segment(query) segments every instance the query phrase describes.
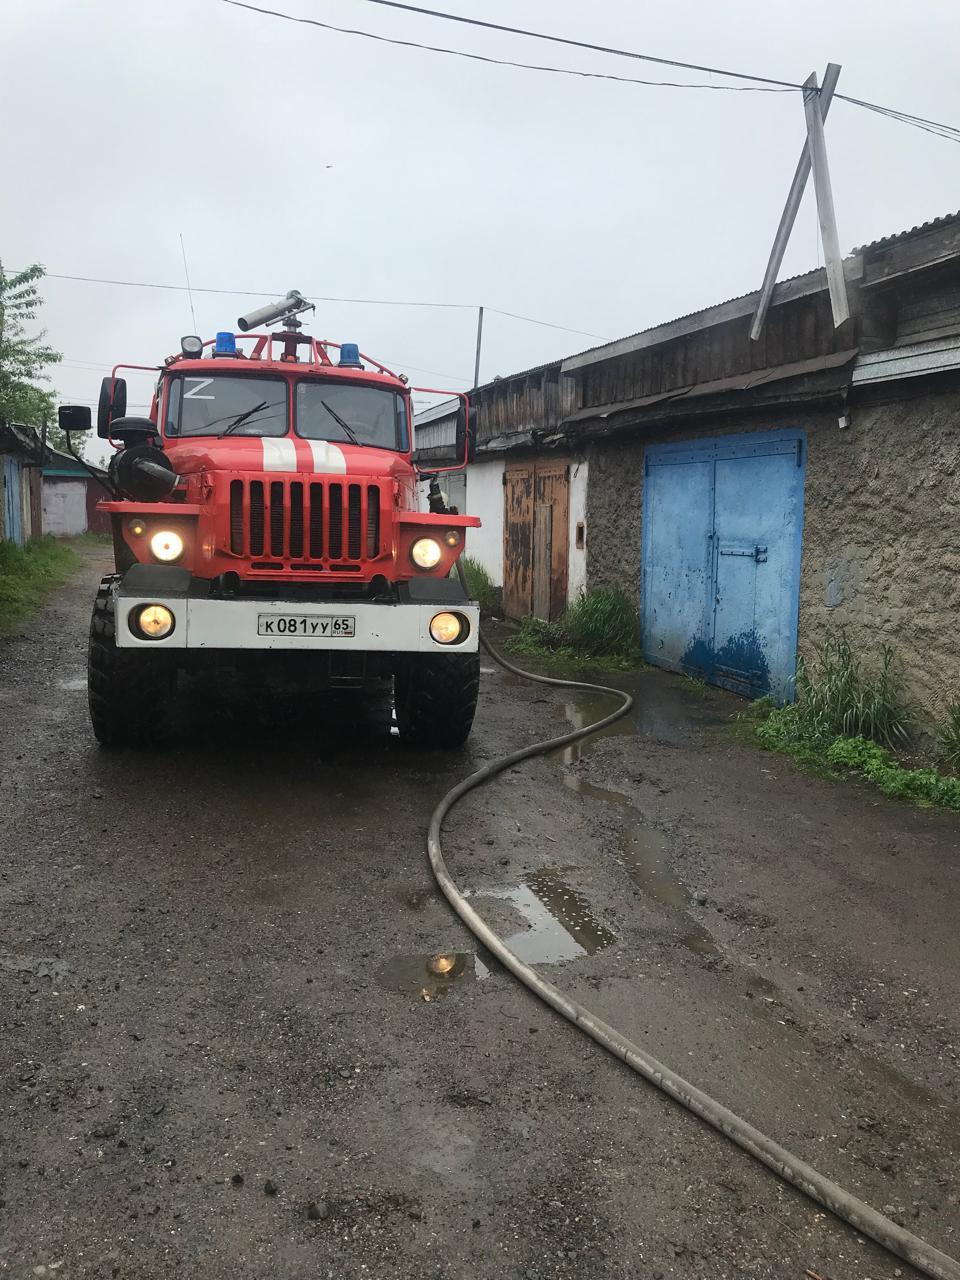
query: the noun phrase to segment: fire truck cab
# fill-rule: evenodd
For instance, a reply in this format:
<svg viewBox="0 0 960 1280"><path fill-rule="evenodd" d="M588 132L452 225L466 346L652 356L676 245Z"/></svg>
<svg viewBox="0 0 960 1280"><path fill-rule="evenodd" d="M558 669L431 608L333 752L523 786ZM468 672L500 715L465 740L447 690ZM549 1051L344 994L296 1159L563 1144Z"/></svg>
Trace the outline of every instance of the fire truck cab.
<svg viewBox="0 0 960 1280"><path fill-rule="evenodd" d="M116 571L102 580L91 619L88 677L93 733L104 746L148 744L176 733L172 711L179 673L201 665L238 667L267 681L280 671L318 690L392 680L399 734L423 745L453 747L467 739L474 718L479 680L479 611L453 573L468 530L480 520L445 509L435 472L424 478L413 465L411 389L405 380L351 345L320 341L302 333L298 315L310 305L293 290L286 298L238 320L241 333L221 332L210 342L192 335L161 365L149 417L128 417L122 364L102 384L97 433L118 446L107 471L112 495L99 506L111 516ZM59 419L68 432L90 428L90 409L64 405ZM469 453L469 405L459 392L462 403L458 440L465 463ZM418 511L418 479L431 479L430 512ZM250 331L278 319L285 327L274 333Z"/></svg>

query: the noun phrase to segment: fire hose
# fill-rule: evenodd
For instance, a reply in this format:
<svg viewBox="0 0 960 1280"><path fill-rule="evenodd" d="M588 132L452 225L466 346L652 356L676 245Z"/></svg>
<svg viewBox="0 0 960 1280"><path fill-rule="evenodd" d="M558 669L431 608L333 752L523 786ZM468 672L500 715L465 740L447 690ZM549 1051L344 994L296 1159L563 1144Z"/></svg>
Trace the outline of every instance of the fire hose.
<svg viewBox="0 0 960 1280"><path fill-rule="evenodd" d="M550 753L608 727L626 715L633 706L633 698L621 690L596 684L534 674L520 669L503 657L481 633L481 644L493 660L510 673L543 685L601 693L620 700L620 705L608 715L584 727L524 747L491 762L468 776L445 794L431 814L427 838L427 851L434 877L446 900L473 935L523 984L550 1007L648 1081L766 1166L769 1170L858 1231L935 1280L960 1280L960 1264L847 1191L675 1072L546 979L515 955L472 907L451 876L442 852L441 831L445 818L464 796L522 761ZM461 581L466 589L463 571L458 562Z"/></svg>

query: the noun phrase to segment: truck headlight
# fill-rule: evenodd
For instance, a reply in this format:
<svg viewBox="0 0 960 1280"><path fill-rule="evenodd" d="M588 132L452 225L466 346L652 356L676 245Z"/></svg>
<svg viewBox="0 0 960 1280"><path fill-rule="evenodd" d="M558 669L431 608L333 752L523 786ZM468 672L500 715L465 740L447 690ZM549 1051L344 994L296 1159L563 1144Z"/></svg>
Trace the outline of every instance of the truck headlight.
<svg viewBox="0 0 960 1280"><path fill-rule="evenodd" d="M440 543L432 537L422 537L414 542L411 549L411 557L415 565L426 570L436 567L442 557L442 549Z"/></svg>
<svg viewBox="0 0 960 1280"><path fill-rule="evenodd" d="M163 562L171 562L177 560L183 553L184 545L182 537L174 531L158 531L150 537L150 549L155 558Z"/></svg>
<svg viewBox="0 0 960 1280"><path fill-rule="evenodd" d="M134 615L134 633L145 639L158 640L163 639L171 633L174 627L174 618L172 612L164 606L159 604L152 604L141 607Z"/></svg>
<svg viewBox="0 0 960 1280"><path fill-rule="evenodd" d="M450 612L442 612L432 617L429 627L431 637L437 643L445 645L455 644L465 639L469 633L469 624L463 615Z"/></svg>

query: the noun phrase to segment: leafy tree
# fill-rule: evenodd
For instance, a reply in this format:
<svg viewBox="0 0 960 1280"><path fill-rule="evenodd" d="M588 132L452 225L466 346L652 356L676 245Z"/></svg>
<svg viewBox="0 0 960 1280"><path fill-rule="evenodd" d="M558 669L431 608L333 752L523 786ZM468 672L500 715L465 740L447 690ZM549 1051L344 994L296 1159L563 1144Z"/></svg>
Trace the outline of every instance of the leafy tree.
<svg viewBox="0 0 960 1280"><path fill-rule="evenodd" d="M49 422L48 438L55 447L62 447L66 438L56 425L53 394L35 383L45 381L47 367L60 361L61 355L46 344L44 331L28 334L43 303L36 286L45 271L38 263L12 275L7 274L0 262L0 419L38 427L45 416Z"/></svg>

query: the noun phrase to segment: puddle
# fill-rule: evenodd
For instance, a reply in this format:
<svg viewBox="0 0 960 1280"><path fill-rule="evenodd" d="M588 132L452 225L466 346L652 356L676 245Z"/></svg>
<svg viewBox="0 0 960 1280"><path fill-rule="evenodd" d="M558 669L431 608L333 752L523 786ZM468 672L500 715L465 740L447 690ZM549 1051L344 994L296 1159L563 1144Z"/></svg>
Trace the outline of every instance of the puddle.
<svg viewBox="0 0 960 1280"><path fill-rule="evenodd" d="M634 705L628 715L589 738L586 745L601 737L643 735L671 745L688 745L697 740L702 730L720 727L729 724L729 716L723 714L712 698L688 691L681 682L664 678L663 673L647 672L636 676L623 676L610 682L634 696ZM612 699L602 694L583 690L575 692L563 705L564 716L573 728L582 728L610 713L613 708ZM570 765L581 759L586 743L581 741L561 750L563 762Z"/></svg>
<svg viewBox="0 0 960 1280"><path fill-rule="evenodd" d="M86 691L87 687L87 678L85 675L59 680L56 685L60 690L70 692L77 692Z"/></svg>
<svg viewBox="0 0 960 1280"><path fill-rule="evenodd" d="M594 954L616 942L616 936L594 916L585 897L567 884L560 868L548 868L524 878L518 885L475 891L471 896L503 900L521 914L528 926L504 938L506 945L523 961L530 964L552 963Z"/></svg>
<svg viewBox="0 0 960 1280"><path fill-rule="evenodd" d="M622 793L592 783L576 774L564 773L563 782L571 790L607 804L613 804L622 809L624 814L621 854L626 871L643 894L672 910L684 914L684 924L681 940L688 949L700 956L715 956L721 953L712 935L688 913L693 899L683 884L670 873L666 836L644 822L643 816Z"/></svg>
<svg viewBox="0 0 960 1280"><path fill-rule="evenodd" d="M426 1003L443 997L458 984L481 981L489 976L489 970L474 952L442 952L430 954L400 955L382 964L376 972L377 982L386 989L417 997Z"/></svg>

